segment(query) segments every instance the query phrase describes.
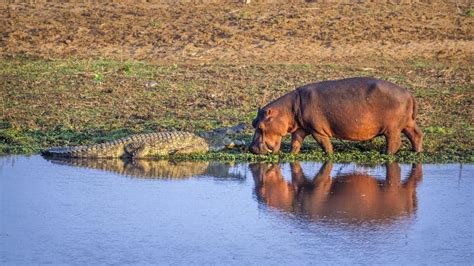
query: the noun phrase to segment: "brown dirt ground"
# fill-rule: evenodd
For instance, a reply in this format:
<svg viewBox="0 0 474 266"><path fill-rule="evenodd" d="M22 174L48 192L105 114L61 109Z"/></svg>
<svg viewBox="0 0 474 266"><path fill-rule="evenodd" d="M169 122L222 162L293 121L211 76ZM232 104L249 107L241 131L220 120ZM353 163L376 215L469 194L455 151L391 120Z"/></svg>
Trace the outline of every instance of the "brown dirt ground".
<svg viewBox="0 0 474 266"><path fill-rule="evenodd" d="M369 3L351 4L319 3L253 4L247 5L236 3L202 5L192 4L182 4L140 3L123 1L118 3L78 4L0 4L0 55L14 55L23 54L51 58L110 58L118 60L134 59L157 63L242 63L247 64L260 63L307 63L344 61L353 64L369 64L373 61L394 60L404 60L423 57L445 62L472 64L474 52L474 17L466 15L470 1L447 3L443 1L428 1L431 3L392 4Z"/></svg>

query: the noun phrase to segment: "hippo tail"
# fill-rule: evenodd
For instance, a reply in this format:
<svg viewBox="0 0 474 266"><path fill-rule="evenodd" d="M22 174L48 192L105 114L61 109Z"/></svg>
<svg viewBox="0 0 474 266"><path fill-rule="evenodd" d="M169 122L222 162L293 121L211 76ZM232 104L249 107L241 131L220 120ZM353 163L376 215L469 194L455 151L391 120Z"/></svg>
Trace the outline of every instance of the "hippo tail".
<svg viewBox="0 0 474 266"><path fill-rule="evenodd" d="M413 103L412 119L415 120L418 114L418 106L415 98L411 95L411 96Z"/></svg>

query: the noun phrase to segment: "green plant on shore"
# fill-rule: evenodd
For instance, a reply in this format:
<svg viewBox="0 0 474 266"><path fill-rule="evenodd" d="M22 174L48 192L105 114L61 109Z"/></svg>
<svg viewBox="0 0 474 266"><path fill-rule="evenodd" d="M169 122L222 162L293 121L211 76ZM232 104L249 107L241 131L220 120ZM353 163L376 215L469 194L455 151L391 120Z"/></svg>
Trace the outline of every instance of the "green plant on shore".
<svg viewBox="0 0 474 266"><path fill-rule="evenodd" d="M447 133L446 129L443 127L432 126L424 128L424 132L427 133L433 134L433 133L441 135L446 135Z"/></svg>
<svg viewBox="0 0 474 266"><path fill-rule="evenodd" d="M99 72L95 72L97 73L94 73L94 81L97 83L102 83L103 79L103 74Z"/></svg>
<svg viewBox="0 0 474 266"><path fill-rule="evenodd" d="M474 15L474 11L472 7L470 7L466 10L465 15L468 17L473 17Z"/></svg>

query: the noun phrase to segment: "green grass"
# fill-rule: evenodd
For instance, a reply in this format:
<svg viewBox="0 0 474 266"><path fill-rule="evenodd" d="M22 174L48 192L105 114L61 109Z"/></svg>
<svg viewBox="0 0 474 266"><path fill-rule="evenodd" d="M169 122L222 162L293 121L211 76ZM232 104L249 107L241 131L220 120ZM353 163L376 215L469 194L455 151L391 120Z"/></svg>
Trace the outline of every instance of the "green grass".
<svg viewBox="0 0 474 266"><path fill-rule="evenodd" d="M351 162L375 165L395 161L402 163L447 163L454 162L469 163L473 162L472 154L467 158L464 154L448 153L439 154L437 153L423 153L419 154L405 151L401 152L396 155L386 155L376 151L370 151L362 152L358 151L346 152L338 152L328 155L319 150L311 152L305 152L298 154L294 154L283 152L276 155L257 155L249 153L221 152L213 152L202 154L178 155L163 157L160 159L165 159L179 161L183 160L186 161L234 161L257 162L282 162L305 161L332 161L342 163L347 163Z"/></svg>
<svg viewBox="0 0 474 266"><path fill-rule="evenodd" d="M471 7L470 7L466 10L465 15L468 17L473 17L474 15L474 9Z"/></svg>
<svg viewBox="0 0 474 266"><path fill-rule="evenodd" d="M334 141L337 152L330 157L323 155L319 147L310 138L305 141L303 153L297 156L284 153L277 156L259 156L231 151L189 156L184 158L206 160L300 160L372 161L389 160L435 162L473 162L473 131L474 125L471 102L473 87L468 77L472 75L470 66L448 66L422 58L407 62L395 62L359 67L342 63L323 64L205 65L169 65L151 64L140 61L117 61L106 59L71 60L50 60L26 57L0 57L0 73L2 101L0 107L0 154L25 153L34 153L51 146L92 144L119 138L130 134L172 130L199 131L246 122L249 126L256 113L256 109L299 86L316 81L356 76L372 76L391 81L408 88L416 97L419 107L418 122L425 134L424 145L425 153L419 155L409 152L408 142L404 140L401 152L394 157L388 157L380 154L384 144L383 137L365 143ZM239 137L248 140L253 132L250 128ZM158 84L152 87L145 86L151 80ZM283 146L288 149L288 139Z"/></svg>

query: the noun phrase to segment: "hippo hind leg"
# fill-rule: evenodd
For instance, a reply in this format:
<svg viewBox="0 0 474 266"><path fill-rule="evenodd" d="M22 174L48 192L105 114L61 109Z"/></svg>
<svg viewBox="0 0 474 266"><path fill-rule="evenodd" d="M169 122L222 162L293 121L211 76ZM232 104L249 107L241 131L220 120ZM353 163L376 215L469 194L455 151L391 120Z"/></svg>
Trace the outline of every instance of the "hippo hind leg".
<svg viewBox="0 0 474 266"><path fill-rule="evenodd" d="M419 152L423 151L422 150L422 143L423 135L421 131L416 124L412 127L407 127L403 129L403 133L406 135L410 142L412 146L412 151Z"/></svg>

